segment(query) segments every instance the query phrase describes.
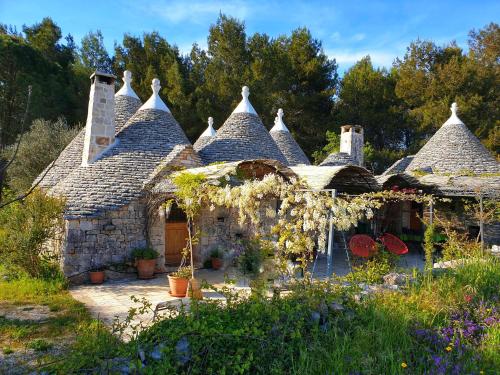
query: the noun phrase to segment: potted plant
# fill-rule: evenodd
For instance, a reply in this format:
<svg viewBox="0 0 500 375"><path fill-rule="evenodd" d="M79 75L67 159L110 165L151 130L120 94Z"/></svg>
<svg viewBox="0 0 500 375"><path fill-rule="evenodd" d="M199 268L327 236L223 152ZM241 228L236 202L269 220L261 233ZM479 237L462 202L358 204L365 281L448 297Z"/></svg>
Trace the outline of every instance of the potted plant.
<svg viewBox="0 0 500 375"><path fill-rule="evenodd" d="M105 278L105 269L107 269L103 266L97 266L99 267L95 267L89 271L90 280L91 284L101 284L104 282Z"/></svg>
<svg viewBox="0 0 500 375"><path fill-rule="evenodd" d="M223 250L222 252L220 248L215 248L211 253L211 263L212 267L214 270L218 270L222 267L223 263Z"/></svg>
<svg viewBox="0 0 500 375"><path fill-rule="evenodd" d="M186 267L181 267L175 272L169 274L168 278L170 289L170 295L176 297L185 297L187 293L188 283L192 275L192 271L190 266L184 266Z"/></svg>
<svg viewBox="0 0 500 375"><path fill-rule="evenodd" d="M158 253L154 249L148 248L137 248L132 251L132 255L135 260L136 265L139 279L150 279L154 277L154 275L156 264L156 260L158 257Z"/></svg>

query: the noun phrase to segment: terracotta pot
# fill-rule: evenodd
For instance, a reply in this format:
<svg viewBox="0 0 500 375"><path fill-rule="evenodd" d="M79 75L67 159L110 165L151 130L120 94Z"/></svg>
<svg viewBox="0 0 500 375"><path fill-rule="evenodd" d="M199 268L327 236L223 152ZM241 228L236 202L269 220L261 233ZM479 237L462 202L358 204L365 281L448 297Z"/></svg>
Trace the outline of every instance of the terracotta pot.
<svg viewBox="0 0 500 375"><path fill-rule="evenodd" d="M91 284L101 284L104 282L105 276L105 272L103 271L90 271L89 274L90 276L90 280Z"/></svg>
<svg viewBox="0 0 500 375"><path fill-rule="evenodd" d="M218 270L222 267L223 263L223 260L219 258L214 258L213 256L211 259L211 264L213 269Z"/></svg>
<svg viewBox="0 0 500 375"><path fill-rule="evenodd" d="M154 277L154 274L156 266L156 259L138 259L137 262L138 279L150 279Z"/></svg>
<svg viewBox="0 0 500 375"><path fill-rule="evenodd" d="M174 277L169 275L168 278L170 289L170 295L174 297L185 297L187 293L188 283L188 279L184 278Z"/></svg>

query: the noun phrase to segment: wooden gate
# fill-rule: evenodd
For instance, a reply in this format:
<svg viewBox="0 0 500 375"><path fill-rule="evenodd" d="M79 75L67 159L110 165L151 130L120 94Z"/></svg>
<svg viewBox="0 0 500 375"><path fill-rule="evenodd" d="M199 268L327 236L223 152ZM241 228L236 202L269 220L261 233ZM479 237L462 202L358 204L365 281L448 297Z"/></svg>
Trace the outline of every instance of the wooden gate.
<svg viewBox="0 0 500 375"><path fill-rule="evenodd" d="M188 238L187 222L167 222L165 229L165 263L168 265L179 265L181 261L182 257L182 251L186 246Z"/></svg>

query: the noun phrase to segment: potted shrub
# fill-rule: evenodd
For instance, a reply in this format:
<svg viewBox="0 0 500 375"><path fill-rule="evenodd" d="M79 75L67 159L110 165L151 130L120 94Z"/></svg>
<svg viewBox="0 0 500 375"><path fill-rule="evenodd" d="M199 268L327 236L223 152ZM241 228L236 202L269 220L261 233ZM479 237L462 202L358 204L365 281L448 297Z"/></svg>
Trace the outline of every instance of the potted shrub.
<svg viewBox="0 0 500 375"><path fill-rule="evenodd" d="M104 282L105 278L105 269L107 269L103 266L99 266L101 267L95 267L89 271L90 280L91 284L101 284Z"/></svg>
<svg viewBox="0 0 500 375"><path fill-rule="evenodd" d="M156 260L158 257L158 253L154 250L150 248L137 248L132 251L132 255L135 260L136 265L139 279L150 279L154 277L154 275L156 264Z"/></svg>
<svg viewBox="0 0 500 375"><path fill-rule="evenodd" d="M181 267L175 272L169 274L168 278L170 289L170 295L176 297L185 297L187 293L188 283L192 275L191 266L187 266L185 267Z"/></svg>
<svg viewBox="0 0 500 375"><path fill-rule="evenodd" d="M222 267L223 263L223 253L220 248L215 248L211 253L211 263L212 267L214 270L218 270Z"/></svg>

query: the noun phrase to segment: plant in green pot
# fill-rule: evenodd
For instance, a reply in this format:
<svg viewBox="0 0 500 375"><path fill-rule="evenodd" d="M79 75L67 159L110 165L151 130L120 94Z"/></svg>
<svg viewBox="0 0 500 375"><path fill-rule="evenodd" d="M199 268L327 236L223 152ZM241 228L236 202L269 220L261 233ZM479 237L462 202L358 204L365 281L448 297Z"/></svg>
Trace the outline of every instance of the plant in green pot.
<svg viewBox="0 0 500 375"><path fill-rule="evenodd" d="M156 266L156 260L158 257L158 253L154 249L148 248L135 248L132 252L132 257L134 258L138 273L138 279L149 279L153 278Z"/></svg>
<svg viewBox="0 0 500 375"><path fill-rule="evenodd" d="M168 278L170 290L170 294L175 297L185 297L187 293L188 283L192 275L192 271L190 266L180 267L176 272L173 272L168 275Z"/></svg>

